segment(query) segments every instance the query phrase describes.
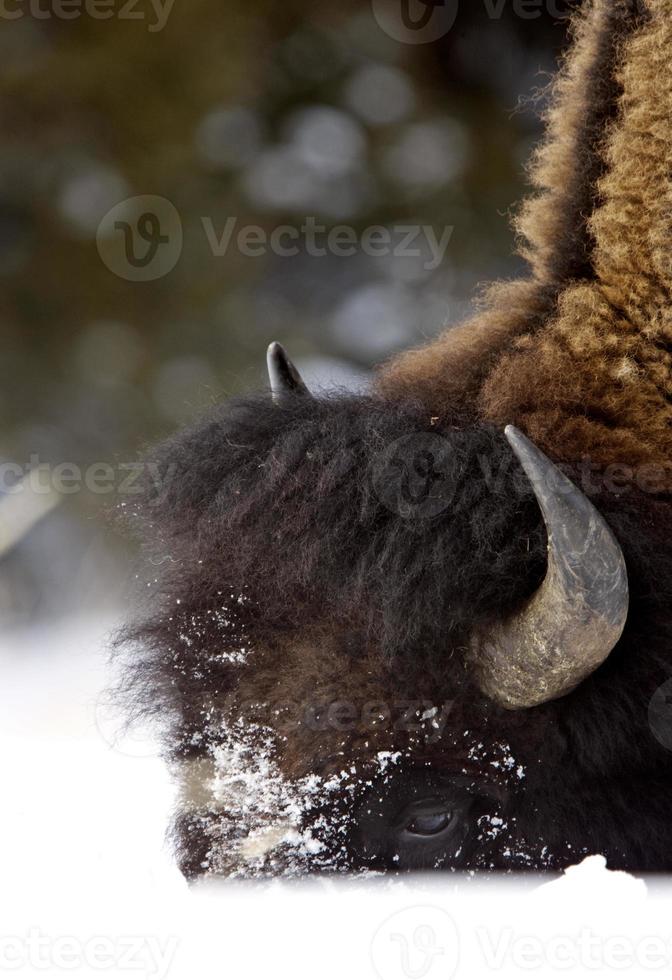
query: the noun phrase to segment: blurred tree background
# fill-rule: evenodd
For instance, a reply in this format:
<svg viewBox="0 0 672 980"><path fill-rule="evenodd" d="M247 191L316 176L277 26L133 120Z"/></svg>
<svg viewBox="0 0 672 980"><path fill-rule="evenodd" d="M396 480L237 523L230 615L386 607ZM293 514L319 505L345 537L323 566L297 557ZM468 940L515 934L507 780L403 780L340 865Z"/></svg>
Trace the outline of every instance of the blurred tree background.
<svg viewBox="0 0 672 980"><path fill-rule="evenodd" d="M528 99L546 85L566 39L566 13L574 4L461 0L453 26L432 44L400 43L382 29L369 0L175 0L159 30L156 5L140 0L121 15L125 0L106 0L109 19L97 19L75 0L5 0L0 17L0 321L1 325L0 460L23 467L69 461L81 467L132 460L145 442L166 434L224 396L265 383L263 353L272 338L285 342L310 384L362 386L373 364L464 317L477 282L517 274L508 214L524 192L524 162L540 131L539 108ZM74 605L94 605L105 593L116 600L124 587L125 546L106 528L115 497L83 490L68 496L0 561L0 607L4 620L55 614ZM214 255L203 226L204 216L220 236L229 217L271 231L282 223L298 227L309 215L326 227L415 224L454 228L445 259L432 271L424 259L366 256L245 256L232 245L225 255ZM101 219L115 204L138 195L159 195L173 203L181 219L184 246L174 269L158 279L134 282L114 274L101 259L96 239Z"/></svg>

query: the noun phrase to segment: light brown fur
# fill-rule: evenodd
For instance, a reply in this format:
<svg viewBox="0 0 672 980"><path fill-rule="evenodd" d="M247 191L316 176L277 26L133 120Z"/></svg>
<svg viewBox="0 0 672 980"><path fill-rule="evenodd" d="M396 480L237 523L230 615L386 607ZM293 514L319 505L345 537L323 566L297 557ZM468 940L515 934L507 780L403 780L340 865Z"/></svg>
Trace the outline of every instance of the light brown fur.
<svg viewBox="0 0 672 980"><path fill-rule="evenodd" d="M604 467L616 463L665 465L672 457L672 246L672 0L593 0L575 22L576 40L555 86L546 140L534 158L530 178L540 193L523 207L517 227L530 268L529 279L494 286L487 294L483 311L469 322L447 332L425 348L402 355L382 369L377 385L386 397L416 398L437 416L458 402L471 408L476 416L503 425L515 423L556 460L575 461L587 457Z"/></svg>

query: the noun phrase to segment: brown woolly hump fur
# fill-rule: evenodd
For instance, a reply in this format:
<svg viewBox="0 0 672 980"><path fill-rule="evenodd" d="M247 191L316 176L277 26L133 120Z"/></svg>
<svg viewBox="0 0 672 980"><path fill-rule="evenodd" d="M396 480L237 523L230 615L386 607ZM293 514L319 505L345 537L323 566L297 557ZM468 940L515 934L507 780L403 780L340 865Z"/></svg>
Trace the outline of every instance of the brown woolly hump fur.
<svg viewBox="0 0 672 980"><path fill-rule="evenodd" d="M275 405L268 391L229 401L150 452L146 490L127 517L143 543L140 609L121 637L124 693L134 711L156 718L180 792L172 837L184 875L265 875L358 870L562 868L589 853L603 853L612 868L672 871L672 732L668 705L672 690L672 303L672 0L588 0L573 23L574 40L552 89L546 136L529 169L535 194L520 212L517 230L529 277L490 288L475 318L381 367L367 397L338 392L313 399L294 392ZM627 562L631 604L622 637L599 668L566 696L523 710L507 710L481 693L472 671L469 640L522 609L546 575L547 532L531 488L501 430L513 422L573 477L609 523Z"/></svg>
<svg viewBox="0 0 672 980"><path fill-rule="evenodd" d="M419 399L438 415L456 401L472 404L481 418L501 425L516 424L556 460L573 460L586 455L602 465L668 464L672 448L672 306L670 302L672 259L670 240L672 205L672 3L668 0L592 0L574 22L575 39L553 87L547 136L533 158L529 176L538 193L522 208L517 226L522 252L530 264L530 278L494 286L485 294L482 310L467 324L451 329L430 345L398 357L383 368L376 383L383 396Z"/></svg>

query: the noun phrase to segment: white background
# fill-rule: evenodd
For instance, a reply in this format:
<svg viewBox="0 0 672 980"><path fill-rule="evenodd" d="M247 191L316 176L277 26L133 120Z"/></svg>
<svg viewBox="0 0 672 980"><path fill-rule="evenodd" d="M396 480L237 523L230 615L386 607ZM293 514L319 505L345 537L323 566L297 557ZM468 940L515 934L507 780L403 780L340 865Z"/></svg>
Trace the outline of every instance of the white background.
<svg viewBox="0 0 672 980"><path fill-rule="evenodd" d="M118 740L117 723L99 696L109 680L105 660L106 634L113 623L94 616L5 634L0 641L0 974L13 977L222 978L336 978L400 980L500 977L668 976L672 974L672 891L664 878L645 882L604 870L604 862L597 856L558 879L529 876L484 880L444 875L403 879L323 880L306 883L220 883L188 888L173 864L164 836L172 805L172 789L153 745L139 733Z"/></svg>

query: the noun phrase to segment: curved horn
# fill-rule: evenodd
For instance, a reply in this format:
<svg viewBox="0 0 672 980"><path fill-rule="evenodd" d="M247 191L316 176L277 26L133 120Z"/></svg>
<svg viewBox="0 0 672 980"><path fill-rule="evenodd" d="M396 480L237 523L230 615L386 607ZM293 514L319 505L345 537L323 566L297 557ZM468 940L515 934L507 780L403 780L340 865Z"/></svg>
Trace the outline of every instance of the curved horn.
<svg viewBox="0 0 672 980"><path fill-rule="evenodd" d="M277 342L273 342L269 345L267 353L267 365L273 400L276 404L281 404L286 401L288 396L293 395L311 396L298 371L287 355L282 345Z"/></svg>
<svg viewBox="0 0 672 980"><path fill-rule="evenodd" d="M623 554L611 530L593 505L556 466L515 427L508 425L504 434L531 483L546 525L548 538L548 568L544 582L522 609L507 620L474 638L473 644L479 684L484 693L505 707L515 709L532 707L560 697L570 692L605 661L621 636L628 613L628 579Z"/></svg>

